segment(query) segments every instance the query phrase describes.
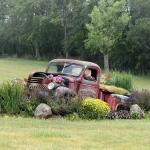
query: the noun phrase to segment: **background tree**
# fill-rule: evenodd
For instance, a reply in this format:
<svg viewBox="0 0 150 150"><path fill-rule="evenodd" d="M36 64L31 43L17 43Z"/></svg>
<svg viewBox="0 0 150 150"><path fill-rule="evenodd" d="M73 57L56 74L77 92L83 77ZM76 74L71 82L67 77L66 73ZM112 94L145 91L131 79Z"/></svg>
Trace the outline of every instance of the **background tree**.
<svg viewBox="0 0 150 150"><path fill-rule="evenodd" d="M150 1L146 0L97 0L23 0L0 0L0 57L9 56L34 58L39 59L45 59L49 60L55 58L63 58L67 56L76 59L82 59L98 63L102 68L103 64L103 54L108 54L111 66L112 69L123 70L127 70L135 72L149 73L150 67L150 44L150 30L149 26L150 14ZM91 51L84 50L86 45ZM128 13L131 15L128 25L126 25L129 19ZM88 24L86 28L85 24Z"/></svg>
<svg viewBox="0 0 150 150"><path fill-rule="evenodd" d="M131 17L128 28L127 27L121 39L115 44L114 49L111 54L111 63L113 68L116 68L122 70L131 71L135 73L149 73L150 67L150 27L149 29L150 23L150 10L149 12L150 6L150 1L144 0L132 0L128 2L129 12L131 16Z"/></svg>
<svg viewBox="0 0 150 150"><path fill-rule="evenodd" d="M108 1L104 0L100 0L98 6L95 6L91 14L90 13L91 20L92 21L88 24L86 26L88 30L88 37L85 42L85 46L93 50L97 50L103 53L104 55L104 63L105 71L109 72L109 60L108 56L114 46L115 42L120 38L121 38L123 32L128 23L130 18L128 14L126 5L126 1L122 0L110 0Z"/></svg>

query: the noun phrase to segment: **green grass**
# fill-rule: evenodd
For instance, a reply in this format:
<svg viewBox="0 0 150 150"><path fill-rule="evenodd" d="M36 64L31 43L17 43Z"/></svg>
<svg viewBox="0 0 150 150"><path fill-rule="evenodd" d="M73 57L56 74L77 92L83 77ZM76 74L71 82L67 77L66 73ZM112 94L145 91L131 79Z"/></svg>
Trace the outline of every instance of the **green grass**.
<svg viewBox="0 0 150 150"><path fill-rule="evenodd" d="M10 117L4 116L6 117L0 117L0 149L3 150L46 150L95 150L129 150L149 150L150 146L150 121L146 120L138 121L140 120L118 120L112 121L108 120L100 121L73 121L73 122L63 119L58 119L41 120L26 118L20 118Z"/></svg>
<svg viewBox="0 0 150 150"><path fill-rule="evenodd" d="M134 86L136 89L146 89L150 90L150 75L148 76L134 76L133 80Z"/></svg>
<svg viewBox="0 0 150 150"><path fill-rule="evenodd" d="M29 60L23 59L7 58L8 59L4 58L0 58L0 82L6 81L7 80L11 80L15 78L27 78L29 73L36 71L45 71L47 64L47 62L41 61Z"/></svg>

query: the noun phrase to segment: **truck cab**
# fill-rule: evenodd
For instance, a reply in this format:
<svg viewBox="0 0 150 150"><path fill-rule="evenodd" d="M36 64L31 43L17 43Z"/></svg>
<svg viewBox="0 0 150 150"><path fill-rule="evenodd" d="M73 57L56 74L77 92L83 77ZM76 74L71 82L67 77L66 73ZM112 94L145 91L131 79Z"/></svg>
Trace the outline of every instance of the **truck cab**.
<svg viewBox="0 0 150 150"><path fill-rule="evenodd" d="M77 94L81 95L83 94L87 96L89 95L96 98L99 98L99 87L101 74L101 70L99 66L97 64L85 61L82 61L70 59L56 59L51 61L50 61L48 66L46 70L46 73L50 74L57 75L61 76L64 80L64 82L65 86L72 90Z"/></svg>

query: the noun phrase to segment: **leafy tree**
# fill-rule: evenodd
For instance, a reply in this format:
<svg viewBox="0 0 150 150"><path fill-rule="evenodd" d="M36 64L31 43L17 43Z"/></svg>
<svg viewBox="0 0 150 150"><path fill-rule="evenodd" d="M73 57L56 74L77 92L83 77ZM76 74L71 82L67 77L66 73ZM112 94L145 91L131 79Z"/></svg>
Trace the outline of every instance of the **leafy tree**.
<svg viewBox="0 0 150 150"><path fill-rule="evenodd" d="M86 37L87 32L85 26L85 22L88 22L89 19L88 14L92 9L94 5L95 5L97 0L93 1L79 0L76 0L72 1L67 1L67 19L65 20L64 16L61 18L66 21L66 22L67 23L63 23L64 30L64 32L67 32L64 35L66 36L63 41L64 45L64 51L66 51L66 55L70 55L75 57L76 56L78 57L84 55L84 40ZM65 24L66 27L64 27Z"/></svg>
<svg viewBox="0 0 150 150"><path fill-rule="evenodd" d="M150 28L150 10L149 12L150 6L150 1L144 0L132 0L130 5L131 11L131 16L132 16L130 24L128 33L127 34L128 48L130 49L129 54L132 59L131 60L127 60L133 65L131 67L135 72L148 73L150 68Z"/></svg>
<svg viewBox="0 0 150 150"><path fill-rule="evenodd" d="M114 49L111 54L111 63L113 68L116 68L122 70L126 70L131 71L135 73L149 73L150 67L150 37L150 27L149 29L150 23L150 10L149 12L150 6L150 1L144 0L133 0L129 2L129 10L131 17L128 28L125 30L124 35L115 45Z"/></svg>
<svg viewBox="0 0 150 150"><path fill-rule="evenodd" d="M128 23L130 18L128 12L127 13L126 1L122 0L110 0L108 1L104 0L100 0L98 6L95 6L91 14L90 13L91 22L88 24L86 24L87 29L89 33L88 32L88 37L85 41L85 46L95 51L96 50L102 52L104 55L104 64L105 70L109 72L109 67L108 56L112 49L116 41L120 38L121 38L123 32Z"/></svg>

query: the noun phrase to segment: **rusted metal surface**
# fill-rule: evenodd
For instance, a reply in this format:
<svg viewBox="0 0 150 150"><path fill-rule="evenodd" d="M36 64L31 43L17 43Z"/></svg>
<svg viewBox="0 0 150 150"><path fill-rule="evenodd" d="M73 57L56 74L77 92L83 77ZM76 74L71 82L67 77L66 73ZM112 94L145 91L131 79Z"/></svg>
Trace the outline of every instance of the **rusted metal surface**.
<svg viewBox="0 0 150 150"><path fill-rule="evenodd" d="M32 83L38 83L44 79L43 77L33 77L29 80L27 81L31 84Z"/></svg>
<svg viewBox="0 0 150 150"><path fill-rule="evenodd" d="M70 59L55 59L49 62L50 63L59 62L72 63L85 66L85 67L90 66L94 66L100 68L97 64L91 62L78 60Z"/></svg>
<svg viewBox="0 0 150 150"><path fill-rule="evenodd" d="M28 90L28 94L33 97L36 97L34 96L41 98L48 98L49 96L49 98L53 97L53 92L49 91L50 90L46 87L48 86L44 84L37 84L35 83L33 84L34 83L30 84L28 88L27 87Z"/></svg>

